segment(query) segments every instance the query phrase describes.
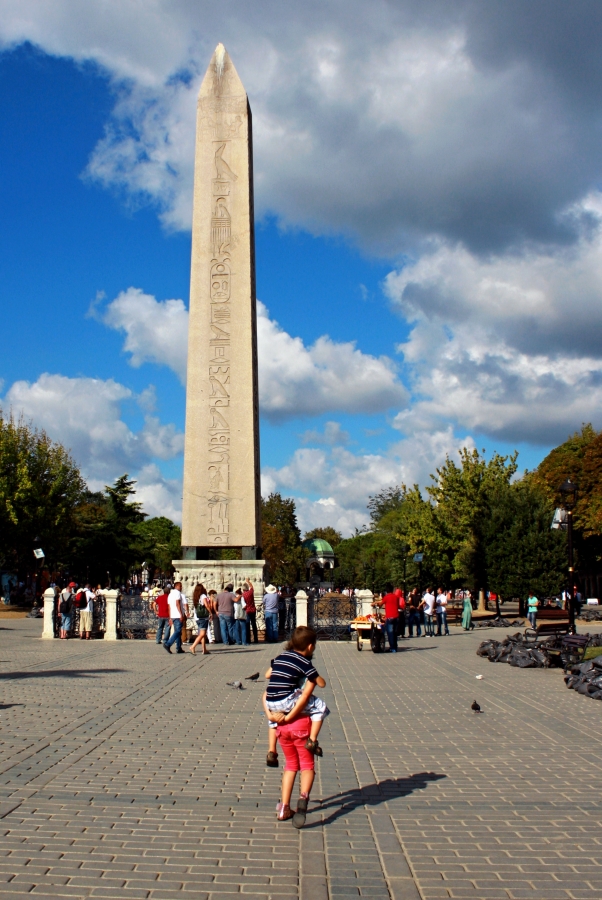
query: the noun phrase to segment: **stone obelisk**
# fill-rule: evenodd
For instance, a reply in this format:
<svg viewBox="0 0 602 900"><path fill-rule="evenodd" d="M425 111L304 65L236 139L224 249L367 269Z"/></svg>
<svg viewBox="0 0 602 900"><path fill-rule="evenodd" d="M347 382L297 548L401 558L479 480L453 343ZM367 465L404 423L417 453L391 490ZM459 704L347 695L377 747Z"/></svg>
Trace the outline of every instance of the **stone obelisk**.
<svg viewBox="0 0 602 900"><path fill-rule="evenodd" d="M186 589L198 580L218 590L228 580L238 585L249 578L262 590L263 561L258 559L261 544L260 523L259 441L251 113L245 89L223 45L218 44L203 80L198 97L194 187L183 494L182 560L173 561ZM235 549L238 560L220 560L223 551Z"/></svg>

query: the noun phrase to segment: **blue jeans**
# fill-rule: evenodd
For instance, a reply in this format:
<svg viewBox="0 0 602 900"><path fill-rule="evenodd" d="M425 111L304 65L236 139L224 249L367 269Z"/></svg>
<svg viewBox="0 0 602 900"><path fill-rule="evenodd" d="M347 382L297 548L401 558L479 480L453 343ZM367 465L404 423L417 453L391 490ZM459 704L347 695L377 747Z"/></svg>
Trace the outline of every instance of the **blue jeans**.
<svg viewBox="0 0 602 900"><path fill-rule="evenodd" d="M234 629L234 634L237 644L248 645L247 632L247 622L244 618L239 620L235 620Z"/></svg>
<svg viewBox="0 0 602 900"><path fill-rule="evenodd" d="M170 627L169 624L169 618L158 617L158 625L156 637L156 643L160 644L162 641L166 643L169 638Z"/></svg>
<svg viewBox="0 0 602 900"><path fill-rule="evenodd" d="M235 621L234 616L228 616L224 614L219 614L219 619L222 642L227 646L229 645L231 640L235 642Z"/></svg>
<svg viewBox="0 0 602 900"><path fill-rule="evenodd" d="M528 613L528 618L531 624L532 628L536 629L536 618L537 614L536 611L531 611L529 612Z"/></svg>
<svg viewBox="0 0 602 900"><path fill-rule="evenodd" d="M267 612L264 614L265 622L265 634L267 642L276 642L278 639L278 611L273 612Z"/></svg>
<svg viewBox="0 0 602 900"><path fill-rule="evenodd" d="M413 638L413 628L416 624L417 632L417 636L420 637L421 636L420 615L419 610L414 611L410 612L408 625L409 631L409 636Z"/></svg>
<svg viewBox="0 0 602 900"><path fill-rule="evenodd" d="M445 630L445 634L448 635L450 634L448 625L447 620L447 615L445 610L441 612L437 613L437 635L441 635L443 627Z"/></svg>
<svg viewBox="0 0 602 900"><path fill-rule="evenodd" d="M428 636L434 636L434 632L433 623L434 617L425 613L425 634Z"/></svg>
<svg viewBox="0 0 602 900"><path fill-rule="evenodd" d="M176 642L176 648L178 652L182 650L182 642L181 638L182 628L182 620L177 618L172 620L172 630L173 632L171 638L164 643L164 647L170 648Z"/></svg>
<svg viewBox="0 0 602 900"><path fill-rule="evenodd" d="M390 651L397 651L397 636L398 618L386 618L386 630Z"/></svg>

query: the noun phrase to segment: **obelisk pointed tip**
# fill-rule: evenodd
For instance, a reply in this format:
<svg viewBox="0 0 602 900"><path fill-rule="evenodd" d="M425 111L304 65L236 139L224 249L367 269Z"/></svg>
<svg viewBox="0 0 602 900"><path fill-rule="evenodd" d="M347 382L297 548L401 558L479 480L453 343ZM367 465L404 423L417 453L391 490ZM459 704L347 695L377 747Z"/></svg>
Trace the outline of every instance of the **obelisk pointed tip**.
<svg viewBox="0 0 602 900"><path fill-rule="evenodd" d="M224 45L220 42L216 47L201 85L200 96L210 94L219 96L237 94L241 95L246 93L230 57Z"/></svg>
<svg viewBox="0 0 602 900"><path fill-rule="evenodd" d="M214 54L214 65L216 74L218 78L222 78L227 53L224 45L220 42L216 47Z"/></svg>

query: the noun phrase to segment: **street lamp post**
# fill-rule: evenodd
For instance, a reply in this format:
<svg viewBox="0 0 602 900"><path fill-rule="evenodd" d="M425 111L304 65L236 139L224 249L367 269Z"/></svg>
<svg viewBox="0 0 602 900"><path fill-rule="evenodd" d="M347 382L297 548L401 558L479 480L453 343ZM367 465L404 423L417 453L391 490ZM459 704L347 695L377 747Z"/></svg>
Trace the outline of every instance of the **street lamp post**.
<svg viewBox="0 0 602 900"><path fill-rule="evenodd" d="M560 485L559 490L563 498L563 505L567 513L567 538L568 560L568 571L569 581L568 590L569 612L569 622L571 630L574 634L576 630L575 623L574 571L573 542L573 513L577 500L577 485L568 478Z"/></svg>

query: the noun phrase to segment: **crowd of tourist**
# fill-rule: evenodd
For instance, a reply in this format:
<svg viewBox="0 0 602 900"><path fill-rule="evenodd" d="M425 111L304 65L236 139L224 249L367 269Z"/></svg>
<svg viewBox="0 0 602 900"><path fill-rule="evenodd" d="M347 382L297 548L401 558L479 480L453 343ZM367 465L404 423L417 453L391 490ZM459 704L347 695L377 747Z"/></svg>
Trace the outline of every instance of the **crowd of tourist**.
<svg viewBox="0 0 602 900"><path fill-rule="evenodd" d="M174 644L176 653L183 653L182 638L183 629L188 621L193 620L197 634L189 651L194 654L200 645L202 655L209 654L208 644L219 642L227 646L245 646L259 641L257 614L262 610L265 623L265 640L269 643L277 642L284 633L293 608L293 592L286 586L279 589L272 584L268 585L262 598L256 600L253 585L247 582L235 590L233 584L228 584L219 592L213 589L208 590L200 583L196 585L189 600L183 592L181 581L154 595L152 602L158 621L156 644L162 644L167 652L171 654Z"/></svg>
<svg viewBox="0 0 602 900"><path fill-rule="evenodd" d="M279 587L269 583L261 598L256 598L252 584L247 582L235 590L233 584L228 584L220 591L197 584L189 598L183 593L181 582L163 586L156 584L150 589L143 584L122 586L121 594L140 594L149 598L150 608L157 618L156 643L163 645L167 652L184 653L183 642L191 643L190 653L209 653L208 645L215 642L227 646L245 646L259 641L258 614L262 614L265 627L265 642L274 643L291 633L296 624L295 591L287 585ZM476 597L468 590L453 591L428 587L424 592L415 587L405 596L403 589L390 586L376 595L371 606L381 614L391 652L397 652L398 639L417 637L449 636L448 609L452 604L456 613L461 602L461 624L464 631L473 629L472 614L477 604ZM82 587L71 581L62 588L56 585L53 615L56 637L65 640L75 635L90 641L94 630L94 607L98 601L104 602L104 592L99 584L95 589L88 582ZM541 601L530 591L524 609L532 628L536 627L538 610L548 607L567 609L570 602L568 591ZM493 592L487 592L484 608L493 608L500 615L501 598ZM574 599L578 615L583 601L579 589L574 586ZM326 591L307 588L311 599L317 602ZM43 611L35 600L29 616L40 617ZM349 586L340 593L350 598L361 593Z"/></svg>
<svg viewBox="0 0 602 900"><path fill-rule="evenodd" d="M447 608L452 599L452 592L438 588L435 595L430 587L423 593L416 588L411 591L406 600L403 590L389 586L372 603L372 607L381 611L383 615L390 652L396 653L398 648L398 638L405 639L407 626L409 638L413 638L415 630L417 637L450 635L447 619ZM470 620L463 619L463 627L471 628Z"/></svg>

